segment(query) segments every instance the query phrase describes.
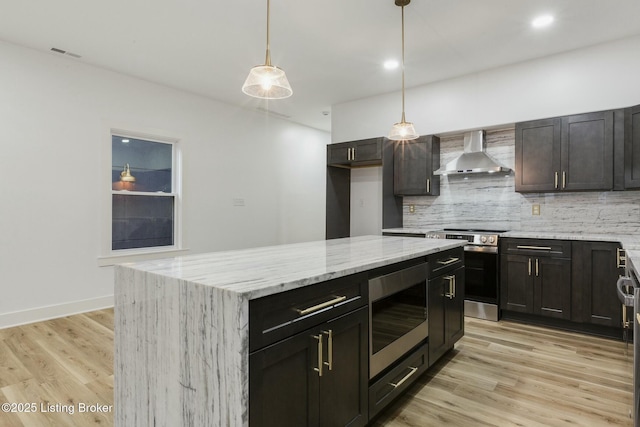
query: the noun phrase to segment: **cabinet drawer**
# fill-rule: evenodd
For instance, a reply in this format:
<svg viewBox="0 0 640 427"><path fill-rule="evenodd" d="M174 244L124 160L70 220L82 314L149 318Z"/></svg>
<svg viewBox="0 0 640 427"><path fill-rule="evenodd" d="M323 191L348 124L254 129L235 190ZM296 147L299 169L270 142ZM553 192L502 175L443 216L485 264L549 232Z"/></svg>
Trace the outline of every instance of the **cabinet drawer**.
<svg viewBox="0 0 640 427"><path fill-rule="evenodd" d="M548 239L529 239L507 238L501 240L501 254L524 255L528 256L541 257L550 256L562 258L571 258L571 241Z"/></svg>
<svg viewBox="0 0 640 427"><path fill-rule="evenodd" d="M249 350L253 351L286 338L304 330L364 306L368 303L368 285L366 273L360 273L253 300L249 301Z"/></svg>
<svg viewBox="0 0 640 427"><path fill-rule="evenodd" d="M433 277L441 275L454 270L464 265L464 251L463 247L459 247L428 256L429 272L429 277Z"/></svg>
<svg viewBox="0 0 640 427"><path fill-rule="evenodd" d="M424 344L418 348L407 357L400 362L390 371L374 383L369 388L369 417L370 421L374 417L384 408L414 382L428 367L428 344Z"/></svg>

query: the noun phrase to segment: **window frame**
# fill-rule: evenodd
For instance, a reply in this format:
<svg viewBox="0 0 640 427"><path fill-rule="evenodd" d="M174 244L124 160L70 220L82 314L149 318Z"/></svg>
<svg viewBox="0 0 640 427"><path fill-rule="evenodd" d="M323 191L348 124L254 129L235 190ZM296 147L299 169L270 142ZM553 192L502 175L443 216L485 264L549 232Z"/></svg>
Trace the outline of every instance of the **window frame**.
<svg viewBox="0 0 640 427"><path fill-rule="evenodd" d="M167 132L157 131L145 132L128 130L124 128L110 127L108 133L108 144L105 144L105 167L100 169L104 171L103 176L104 190L103 215L104 213L102 248L98 261L99 266L107 266L119 263L167 257L181 254L189 250L184 247L182 220L182 207L183 203L182 186L182 146L180 138L168 136ZM128 197L153 196L174 197L173 245L123 249L112 249L113 215L113 195L124 195ZM112 136L135 139L171 145L172 149L172 174L171 179L172 193L140 192L132 192L124 190L113 190L112 185Z"/></svg>

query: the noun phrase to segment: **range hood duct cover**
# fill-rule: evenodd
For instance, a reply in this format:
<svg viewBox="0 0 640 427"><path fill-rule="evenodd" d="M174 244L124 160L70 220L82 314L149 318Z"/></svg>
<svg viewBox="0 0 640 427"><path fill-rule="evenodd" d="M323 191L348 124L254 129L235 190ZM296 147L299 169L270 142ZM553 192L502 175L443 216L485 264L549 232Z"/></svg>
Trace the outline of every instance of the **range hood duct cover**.
<svg viewBox="0 0 640 427"><path fill-rule="evenodd" d="M434 172L437 175L465 174L478 173L510 172L511 169L499 163L485 152L485 130L469 132L464 135L464 152L458 157Z"/></svg>

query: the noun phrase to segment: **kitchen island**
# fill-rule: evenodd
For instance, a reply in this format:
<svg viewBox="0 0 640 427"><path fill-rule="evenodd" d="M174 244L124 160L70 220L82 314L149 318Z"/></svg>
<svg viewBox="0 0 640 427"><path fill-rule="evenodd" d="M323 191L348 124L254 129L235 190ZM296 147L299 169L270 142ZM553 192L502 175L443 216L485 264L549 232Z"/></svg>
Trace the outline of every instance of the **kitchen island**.
<svg viewBox="0 0 640 427"><path fill-rule="evenodd" d="M120 265L115 269L115 356L114 365L115 425L120 427L138 425L246 426L249 422L249 301L310 286L402 262L461 247L463 243L455 241L373 236L359 237L212 253Z"/></svg>

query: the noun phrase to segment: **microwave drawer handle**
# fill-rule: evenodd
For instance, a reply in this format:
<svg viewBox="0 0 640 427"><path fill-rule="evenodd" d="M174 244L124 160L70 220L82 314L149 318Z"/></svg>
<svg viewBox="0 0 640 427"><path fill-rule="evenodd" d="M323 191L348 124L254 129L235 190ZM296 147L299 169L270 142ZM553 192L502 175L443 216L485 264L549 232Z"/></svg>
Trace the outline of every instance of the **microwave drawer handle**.
<svg viewBox="0 0 640 427"><path fill-rule="evenodd" d="M400 386L405 382L413 375L417 372L418 368L409 366L410 372L399 381L396 383L389 383L392 387L396 388Z"/></svg>
<svg viewBox="0 0 640 427"><path fill-rule="evenodd" d="M309 314L322 309L346 300L348 298L345 296L340 296L332 299L323 303L304 309L295 309L300 315L304 315Z"/></svg>
<svg viewBox="0 0 640 427"><path fill-rule="evenodd" d="M437 263L445 266L459 261L460 259L461 258L452 257L445 261L441 260L436 261L438 262Z"/></svg>
<svg viewBox="0 0 640 427"><path fill-rule="evenodd" d="M518 249L538 250L545 251L550 251L553 249L550 247L536 246L522 245L518 245L517 248Z"/></svg>

